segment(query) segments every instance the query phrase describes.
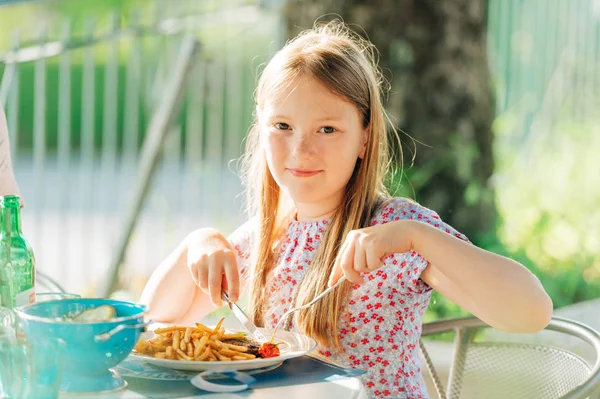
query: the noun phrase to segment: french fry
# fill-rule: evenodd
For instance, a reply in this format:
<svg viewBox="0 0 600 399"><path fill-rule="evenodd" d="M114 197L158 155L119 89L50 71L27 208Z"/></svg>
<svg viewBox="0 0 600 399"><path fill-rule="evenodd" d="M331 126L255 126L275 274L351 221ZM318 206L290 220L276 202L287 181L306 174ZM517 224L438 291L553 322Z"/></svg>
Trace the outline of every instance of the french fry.
<svg viewBox="0 0 600 399"><path fill-rule="evenodd" d="M226 333L223 334L222 339L240 339L245 338L246 335L245 334L240 332L241 333L234 333L230 334Z"/></svg>
<svg viewBox="0 0 600 399"><path fill-rule="evenodd" d="M183 341L187 343L186 344L190 342L190 340L192 332L192 328L190 327L188 327L185 331L184 337Z"/></svg>
<svg viewBox="0 0 600 399"><path fill-rule="evenodd" d="M176 349L177 354L184 360L191 361L194 359L190 357L180 349Z"/></svg>
<svg viewBox="0 0 600 399"><path fill-rule="evenodd" d="M213 349L212 352L213 354L218 360L223 361L227 361L231 360L231 358L223 355L217 350Z"/></svg>
<svg viewBox="0 0 600 399"><path fill-rule="evenodd" d="M214 332L218 332L221 326L224 319L225 318L221 318L213 330L213 334Z"/></svg>
<svg viewBox="0 0 600 399"><path fill-rule="evenodd" d="M224 344L217 340L212 338L210 338L207 340L207 344L215 349L217 349L221 348Z"/></svg>
<svg viewBox="0 0 600 399"><path fill-rule="evenodd" d="M248 360L255 359L255 355L251 354L244 353L227 349L221 349L220 352L221 354L232 357L240 357L244 360Z"/></svg>
<svg viewBox="0 0 600 399"><path fill-rule="evenodd" d="M177 331L186 331L184 330L188 327L176 326L169 326L171 327L162 328L158 328L154 330L154 333L158 335L161 335L165 333Z"/></svg>
<svg viewBox="0 0 600 399"><path fill-rule="evenodd" d="M169 345L167 343L172 340L173 333L168 333L165 335L159 335L149 340L151 342L157 343L160 344L164 344L165 346Z"/></svg>
<svg viewBox="0 0 600 399"><path fill-rule="evenodd" d="M195 323L196 325L196 331L200 333L204 332L208 332L212 333L213 331L213 330L206 326L200 323Z"/></svg>
<svg viewBox="0 0 600 399"><path fill-rule="evenodd" d="M162 352L166 351L166 347L171 345L169 344L171 343L161 343L149 342L149 351L158 352Z"/></svg>
<svg viewBox="0 0 600 399"><path fill-rule="evenodd" d="M192 354L195 359L199 357L201 354L203 350L203 347L200 346L199 341L198 339L194 339L193 343L193 354Z"/></svg>
<svg viewBox="0 0 600 399"><path fill-rule="evenodd" d="M222 343L220 344L226 348L238 351L239 352L247 352L248 350L248 348L244 346L236 345L226 343Z"/></svg>
<svg viewBox="0 0 600 399"><path fill-rule="evenodd" d="M141 339L140 339L136 345L135 348L135 350L141 353L147 352L149 350L150 346L150 345L147 340Z"/></svg>
<svg viewBox="0 0 600 399"><path fill-rule="evenodd" d="M203 335L200 340L199 343L200 346L202 347L206 346L207 343L209 338L208 335Z"/></svg>
<svg viewBox="0 0 600 399"><path fill-rule="evenodd" d="M173 337L173 342L172 347L175 349L179 349L180 345L180 330L179 332L178 330L174 332Z"/></svg>
<svg viewBox="0 0 600 399"><path fill-rule="evenodd" d="M199 361L203 361L208 359L211 354L212 354L210 346L207 346L204 351L198 358L197 360Z"/></svg>

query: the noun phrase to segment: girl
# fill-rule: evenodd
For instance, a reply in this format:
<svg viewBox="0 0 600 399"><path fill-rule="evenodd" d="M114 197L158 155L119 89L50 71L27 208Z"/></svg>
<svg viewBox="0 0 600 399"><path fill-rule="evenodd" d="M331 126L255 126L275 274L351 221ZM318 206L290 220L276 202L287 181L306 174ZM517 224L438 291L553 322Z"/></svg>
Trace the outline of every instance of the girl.
<svg viewBox="0 0 600 399"><path fill-rule="evenodd" d="M492 326L505 331L526 333L542 330L552 317L552 303L535 276L519 263L472 246L465 237L440 220L434 212L404 198L389 198L384 186L385 169L388 164L387 130L391 129L381 100L381 76L373 60L373 47L336 22L303 33L275 55L262 73L256 95L256 122L249 134L244 167L251 218L227 239L213 228L193 231L153 274L142 295L142 301L149 305L152 319L183 324L196 322L211 311L210 303L220 307L222 286L235 301L246 287L250 295L250 312L255 324L273 328L286 310L311 300L345 274L348 280L320 302L290 318L286 328L317 338L320 353L343 365L366 370L362 380L372 397L427 398L417 348L423 317L433 288Z"/></svg>
<svg viewBox="0 0 600 399"><path fill-rule="evenodd" d="M0 196L7 195L20 195L19 189L15 179L11 159L10 150L9 135L4 110L0 102Z"/></svg>

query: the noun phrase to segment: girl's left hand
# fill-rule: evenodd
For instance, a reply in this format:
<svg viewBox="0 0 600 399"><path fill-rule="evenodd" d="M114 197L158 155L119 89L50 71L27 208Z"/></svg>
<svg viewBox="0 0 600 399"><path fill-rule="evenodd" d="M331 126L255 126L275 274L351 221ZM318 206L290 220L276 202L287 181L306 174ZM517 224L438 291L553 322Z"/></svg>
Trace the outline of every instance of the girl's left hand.
<svg viewBox="0 0 600 399"><path fill-rule="evenodd" d="M333 285L344 275L350 281L356 284L363 284L363 280L360 273L373 271L384 265L385 258L391 254L408 252L413 249L413 243L411 237L411 225L414 221L406 220L401 220L350 231L340 249L336 258L333 269L328 282L329 287Z"/></svg>

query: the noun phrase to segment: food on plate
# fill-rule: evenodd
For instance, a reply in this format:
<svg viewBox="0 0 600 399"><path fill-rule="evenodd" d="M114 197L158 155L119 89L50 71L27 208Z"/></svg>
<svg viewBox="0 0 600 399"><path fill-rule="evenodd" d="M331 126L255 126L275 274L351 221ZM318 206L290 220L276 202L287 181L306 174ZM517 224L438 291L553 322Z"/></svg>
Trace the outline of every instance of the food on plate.
<svg viewBox="0 0 600 399"><path fill-rule="evenodd" d="M222 338L221 342L232 345L247 347L247 353L254 355L255 357L259 357L259 349L262 344L258 341L248 336L243 333L238 333L241 337L226 338Z"/></svg>
<svg viewBox="0 0 600 399"><path fill-rule="evenodd" d="M195 327L185 326L171 326L154 330L156 336L148 340L141 338L136 345L134 349L136 353L157 358L188 361L231 361L250 360L263 357L279 356L279 349L276 355L269 351L270 356L263 356L261 349L263 344L247 336L242 332L228 334L222 326L223 317L213 329L197 322Z"/></svg>
<svg viewBox="0 0 600 399"><path fill-rule="evenodd" d="M278 346L278 342L277 344L272 342L266 342L262 344L258 350L260 357L265 358L269 358L273 357L280 356L280 352Z"/></svg>
<svg viewBox="0 0 600 399"><path fill-rule="evenodd" d="M71 317L66 317L74 322L99 322L109 320L117 316L116 310L113 306L107 305L104 305L85 310Z"/></svg>

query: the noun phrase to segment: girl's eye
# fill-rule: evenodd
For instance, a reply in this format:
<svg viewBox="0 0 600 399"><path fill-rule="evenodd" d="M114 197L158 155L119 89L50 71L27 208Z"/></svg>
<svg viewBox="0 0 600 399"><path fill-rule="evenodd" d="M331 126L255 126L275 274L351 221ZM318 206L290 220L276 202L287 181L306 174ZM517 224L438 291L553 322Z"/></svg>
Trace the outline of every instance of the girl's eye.
<svg viewBox="0 0 600 399"><path fill-rule="evenodd" d="M289 130L290 128L290 126L288 124L284 123L275 123L274 125L277 129L282 130Z"/></svg>
<svg viewBox="0 0 600 399"><path fill-rule="evenodd" d="M318 131L322 133L329 134L333 133L337 130L333 127L329 126L324 126Z"/></svg>

